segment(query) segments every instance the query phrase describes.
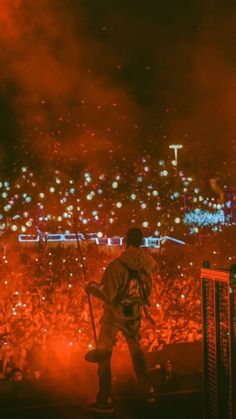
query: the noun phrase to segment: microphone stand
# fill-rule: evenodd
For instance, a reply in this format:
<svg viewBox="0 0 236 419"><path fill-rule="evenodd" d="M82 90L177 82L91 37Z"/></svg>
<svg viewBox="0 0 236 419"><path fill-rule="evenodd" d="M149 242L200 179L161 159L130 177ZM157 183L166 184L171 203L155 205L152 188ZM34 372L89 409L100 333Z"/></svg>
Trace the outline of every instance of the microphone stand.
<svg viewBox="0 0 236 419"><path fill-rule="evenodd" d="M110 352L103 348L98 348L98 343L95 323L92 304L90 292L86 291L88 302L91 321L95 346L96 349L90 351L86 353L85 358L88 362L97 363L95 362L100 362L104 361L110 357ZM78 234L76 223L76 219L74 217L74 229L76 237L78 251L81 263L81 266L85 283L87 283L87 273L86 268L84 262L82 250Z"/></svg>

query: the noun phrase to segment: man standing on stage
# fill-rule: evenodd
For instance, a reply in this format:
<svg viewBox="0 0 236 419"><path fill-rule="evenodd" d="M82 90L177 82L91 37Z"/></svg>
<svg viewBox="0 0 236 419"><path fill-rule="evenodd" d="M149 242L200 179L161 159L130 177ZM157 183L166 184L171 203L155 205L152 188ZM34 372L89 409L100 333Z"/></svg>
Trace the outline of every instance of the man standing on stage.
<svg viewBox="0 0 236 419"><path fill-rule="evenodd" d="M137 228L131 228L127 233L125 239L126 245L126 249L118 258L113 260L107 267L105 271L100 284L93 282L89 282L86 287L86 291L98 298L104 300L104 309L98 341L98 348L104 349L110 353L109 358L102 362L98 362L98 368L99 390L97 394L96 402L85 407L89 410L104 413L113 413L111 379L111 358L113 345L115 344L118 331L122 332L127 342L138 384L146 401L151 403L155 401L154 390L148 374L143 352L140 346L140 330L142 310L143 310L149 322L154 323L148 312L149 298L152 286L152 280L158 272L158 267L156 262L153 257L149 255L140 248L143 242L143 236L141 230Z"/></svg>

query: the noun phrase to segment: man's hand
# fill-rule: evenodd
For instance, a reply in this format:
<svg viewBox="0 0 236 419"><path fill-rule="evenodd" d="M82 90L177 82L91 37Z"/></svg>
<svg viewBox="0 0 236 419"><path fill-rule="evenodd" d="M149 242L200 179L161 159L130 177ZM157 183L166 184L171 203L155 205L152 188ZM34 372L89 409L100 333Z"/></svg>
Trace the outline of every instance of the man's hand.
<svg viewBox="0 0 236 419"><path fill-rule="evenodd" d="M94 281L90 281L86 283L85 282L85 286L84 288L86 292L87 293L91 293L91 291L93 287L96 283Z"/></svg>
<svg viewBox="0 0 236 419"><path fill-rule="evenodd" d="M85 284L85 291L87 294L91 294L96 297L104 301L106 301L106 299L103 293L103 287L102 285L94 281L90 281Z"/></svg>

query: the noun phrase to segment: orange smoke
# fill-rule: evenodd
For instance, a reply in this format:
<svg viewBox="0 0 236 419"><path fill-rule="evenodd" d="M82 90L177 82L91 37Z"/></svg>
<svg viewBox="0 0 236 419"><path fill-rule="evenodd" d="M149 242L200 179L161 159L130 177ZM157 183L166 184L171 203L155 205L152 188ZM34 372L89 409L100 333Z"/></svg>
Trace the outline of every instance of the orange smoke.
<svg viewBox="0 0 236 419"><path fill-rule="evenodd" d="M108 150L112 147L117 148L124 141L124 132L127 137L133 128L137 111L133 103L123 91L116 87L103 76L97 73L95 68L89 68L84 59L89 48L91 58L94 54L98 58L99 44L90 42L85 35L78 36L77 30L73 16L57 7L58 3L54 1L43 0L39 2L18 0L13 1L3 0L1 3L0 22L2 30L0 36L1 49L0 56L5 65L0 71L0 82L3 87L7 83L14 85L15 92L13 101L17 119L21 127L21 134L31 153L39 157L44 161L62 158L67 161L82 153L80 149L86 147L87 159L91 151L93 157L94 149L103 150ZM81 26L83 18L81 9Z"/></svg>

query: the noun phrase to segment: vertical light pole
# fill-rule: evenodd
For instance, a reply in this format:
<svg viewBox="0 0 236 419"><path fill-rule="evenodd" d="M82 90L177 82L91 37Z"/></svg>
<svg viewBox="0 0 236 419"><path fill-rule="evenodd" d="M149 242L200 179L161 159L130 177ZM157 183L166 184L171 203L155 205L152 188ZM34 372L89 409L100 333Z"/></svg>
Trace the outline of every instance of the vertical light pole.
<svg viewBox="0 0 236 419"><path fill-rule="evenodd" d="M183 145L181 144L171 144L173 145L169 145L169 148L174 150L174 156L176 164L177 166L178 160L178 150L183 148Z"/></svg>

